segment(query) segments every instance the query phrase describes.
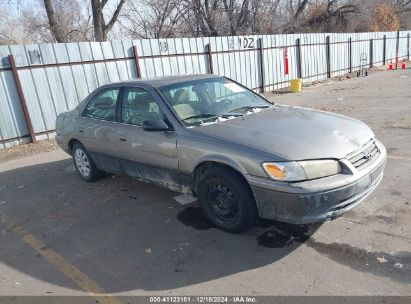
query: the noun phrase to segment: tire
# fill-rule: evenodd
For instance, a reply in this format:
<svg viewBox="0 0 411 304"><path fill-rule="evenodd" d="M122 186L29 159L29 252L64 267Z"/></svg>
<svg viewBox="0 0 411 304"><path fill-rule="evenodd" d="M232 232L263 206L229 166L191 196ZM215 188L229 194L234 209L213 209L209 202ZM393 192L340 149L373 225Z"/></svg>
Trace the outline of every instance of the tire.
<svg viewBox="0 0 411 304"><path fill-rule="evenodd" d="M98 169L92 160L90 156L84 146L77 142L73 145L72 150L72 156L74 165L79 176L84 180L88 182L92 182L100 179L104 176L104 172Z"/></svg>
<svg viewBox="0 0 411 304"><path fill-rule="evenodd" d="M249 186L242 176L236 172L219 167L212 167L205 172L198 181L197 188L197 193L199 200L201 206L209 220L217 227L232 233L238 233L245 230L255 223L258 214L254 198Z"/></svg>

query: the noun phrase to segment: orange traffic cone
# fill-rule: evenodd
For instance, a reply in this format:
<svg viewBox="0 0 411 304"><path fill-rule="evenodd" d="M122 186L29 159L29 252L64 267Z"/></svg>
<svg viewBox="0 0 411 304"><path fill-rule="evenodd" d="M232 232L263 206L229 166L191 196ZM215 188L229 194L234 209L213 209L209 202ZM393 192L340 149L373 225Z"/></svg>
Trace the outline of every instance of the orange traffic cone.
<svg viewBox="0 0 411 304"><path fill-rule="evenodd" d="M392 60L390 60L388 70L392 70L393 68Z"/></svg>
<svg viewBox="0 0 411 304"><path fill-rule="evenodd" d="M402 69L406 69L406 61L407 60L403 59L402 66L401 67Z"/></svg>

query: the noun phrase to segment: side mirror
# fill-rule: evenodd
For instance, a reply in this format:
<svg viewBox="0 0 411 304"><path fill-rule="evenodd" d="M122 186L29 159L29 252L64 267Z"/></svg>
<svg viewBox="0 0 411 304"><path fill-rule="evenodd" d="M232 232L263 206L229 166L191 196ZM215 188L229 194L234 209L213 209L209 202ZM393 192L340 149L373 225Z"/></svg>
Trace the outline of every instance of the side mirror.
<svg viewBox="0 0 411 304"><path fill-rule="evenodd" d="M148 131L167 131L171 129L169 127L163 120L159 119L157 120L144 120L142 126L143 130Z"/></svg>

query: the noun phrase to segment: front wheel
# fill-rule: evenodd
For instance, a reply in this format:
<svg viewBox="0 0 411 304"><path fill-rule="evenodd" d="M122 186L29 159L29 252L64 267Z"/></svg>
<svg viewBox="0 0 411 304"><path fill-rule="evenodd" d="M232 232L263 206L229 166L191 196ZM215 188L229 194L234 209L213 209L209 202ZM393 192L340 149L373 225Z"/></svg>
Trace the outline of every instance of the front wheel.
<svg viewBox="0 0 411 304"><path fill-rule="evenodd" d="M84 147L79 143L75 143L72 149L72 155L74 164L77 171L80 177L84 180L90 182L95 181L99 179L104 176L104 172L98 169L90 157L88 153Z"/></svg>
<svg viewBox="0 0 411 304"><path fill-rule="evenodd" d="M234 233L240 232L251 226L255 221L257 217L257 210L254 198L248 184L237 172L218 167L208 169L200 179L197 186L198 197L202 208L209 219L216 226L224 230Z"/></svg>

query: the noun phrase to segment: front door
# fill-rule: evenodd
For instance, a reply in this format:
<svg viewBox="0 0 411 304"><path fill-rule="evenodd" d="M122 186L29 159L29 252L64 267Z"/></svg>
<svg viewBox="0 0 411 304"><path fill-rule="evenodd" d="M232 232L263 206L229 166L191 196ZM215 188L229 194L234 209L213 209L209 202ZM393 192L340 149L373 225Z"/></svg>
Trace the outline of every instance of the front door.
<svg viewBox="0 0 411 304"><path fill-rule="evenodd" d="M178 164L177 149L176 145L177 137L175 131L145 131L142 127L143 121L148 120L160 120L165 118L163 113L159 107L157 102L149 92L142 88L134 87L125 87L120 109L120 113L119 117L121 126L118 130L118 143L117 147L119 156L122 160L122 170L128 175L138 179L158 184L177 191L181 190L181 181L178 172Z"/></svg>

